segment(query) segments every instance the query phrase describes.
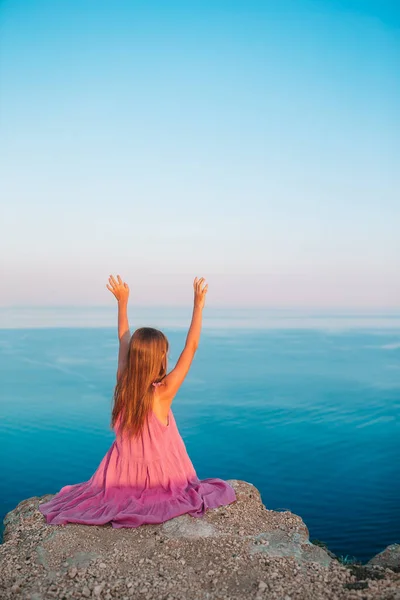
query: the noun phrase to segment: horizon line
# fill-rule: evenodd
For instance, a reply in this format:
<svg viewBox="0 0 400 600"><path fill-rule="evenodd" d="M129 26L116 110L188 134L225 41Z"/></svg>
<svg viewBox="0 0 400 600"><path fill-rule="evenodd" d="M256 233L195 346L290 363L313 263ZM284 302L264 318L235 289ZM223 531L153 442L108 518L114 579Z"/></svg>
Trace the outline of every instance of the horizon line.
<svg viewBox="0 0 400 600"><path fill-rule="evenodd" d="M337 312L352 311L367 313L378 311L391 311L400 313L400 305L371 306L369 307L352 305L348 306L339 306L331 305L327 306L315 305L263 305L253 304L249 305L217 304L205 307L205 309L216 310L260 310L283 311L307 311L314 310L326 312L339 311ZM49 305L43 304L0 305L0 310L18 310L29 309L33 310L70 309L78 309L82 310L89 309L117 309L117 303L113 305L107 304L53 304ZM129 309L186 309L191 309L194 305L185 303L187 304L131 304Z"/></svg>

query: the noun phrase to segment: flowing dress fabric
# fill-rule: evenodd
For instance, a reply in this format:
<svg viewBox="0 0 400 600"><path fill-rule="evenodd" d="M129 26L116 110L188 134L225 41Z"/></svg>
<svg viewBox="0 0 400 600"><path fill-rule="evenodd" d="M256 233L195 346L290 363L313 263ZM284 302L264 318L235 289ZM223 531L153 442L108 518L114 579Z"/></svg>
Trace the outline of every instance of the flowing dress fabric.
<svg viewBox="0 0 400 600"><path fill-rule="evenodd" d="M39 510L46 518L48 524L61 525L69 522L91 525L100 525L111 523L113 528L137 527L143 524L157 524L186 513L194 517L201 517L207 509L230 504L236 500L236 495L232 486L222 479L214 478L199 480L177 427L173 413L170 408L168 426L159 421L154 412L150 411L142 436L131 438L125 432L119 433L119 418L114 429L116 436L115 440L92 477L86 482L65 486L47 502L39 504Z"/></svg>

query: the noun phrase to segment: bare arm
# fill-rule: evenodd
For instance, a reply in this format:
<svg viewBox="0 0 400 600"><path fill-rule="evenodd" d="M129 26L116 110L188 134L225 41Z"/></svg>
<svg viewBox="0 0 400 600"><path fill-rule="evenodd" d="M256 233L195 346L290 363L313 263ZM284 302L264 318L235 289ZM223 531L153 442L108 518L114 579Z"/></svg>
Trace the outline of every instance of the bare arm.
<svg viewBox="0 0 400 600"><path fill-rule="evenodd" d="M161 399L170 405L184 380L190 368L199 343L202 324L202 314L205 302L205 297L208 289L208 285L203 286L204 278L198 280L196 276L193 284L194 290L194 304L192 318L189 330L187 336L185 346L179 358L175 367L163 380L164 385Z"/></svg>
<svg viewBox="0 0 400 600"><path fill-rule="evenodd" d="M106 287L114 294L118 302L118 327L119 349L118 358L117 381L126 366L129 348L130 339L131 337L128 318L128 310L129 288L128 284L122 281L122 280L118 274L116 281L112 275L109 278L109 283Z"/></svg>

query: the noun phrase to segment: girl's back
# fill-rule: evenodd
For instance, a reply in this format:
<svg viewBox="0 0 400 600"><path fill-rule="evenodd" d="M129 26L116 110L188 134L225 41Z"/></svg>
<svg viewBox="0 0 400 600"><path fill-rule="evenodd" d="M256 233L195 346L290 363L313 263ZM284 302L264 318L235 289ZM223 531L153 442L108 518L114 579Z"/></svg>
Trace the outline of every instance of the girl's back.
<svg viewBox="0 0 400 600"><path fill-rule="evenodd" d="M172 410L170 410L168 426L161 423L152 410L149 415L141 436L131 437L125 432L119 432L119 419L115 427L116 438L113 451L105 458L95 477L94 481L100 485L103 480L108 488L110 484L121 487L133 485L140 498L153 492L155 488L170 494L180 485L188 480L197 481L195 469L189 457L183 440L178 430Z"/></svg>
<svg viewBox="0 0 400 600"><path fill-rule="evenodd" d="M151 328L141 328L130 338L127 317L119 305L119 332L120 344L116 392L112 420L115 440L92 477L86 482L65 486L48 502L39 505L39 509L45 516L49 524L64 524L70 522L98 525L111 523L114 528L135 527L148 523L160 523L185 513L198 518L208 509L228 504L236 500L234 489L224 480L213 478L199 480L177 427L171 404L188 371L197 347L201 324L201 313L204 303L200 304L195 293L195 308L185 347L174 369L167 376L166 367L167 340L162 333ZM129 290L118 277L119 285ZM195 291L199 289L199 282L195 281ZM159 381L151 381L154 374Z"/></svg>

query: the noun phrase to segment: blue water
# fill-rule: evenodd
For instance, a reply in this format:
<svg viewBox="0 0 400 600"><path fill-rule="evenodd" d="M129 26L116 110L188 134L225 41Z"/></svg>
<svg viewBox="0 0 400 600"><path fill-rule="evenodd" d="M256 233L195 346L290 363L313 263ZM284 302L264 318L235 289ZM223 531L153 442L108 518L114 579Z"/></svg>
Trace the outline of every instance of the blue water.
<svg viewBox="0 0 400 600"><path fill-rule="evenodd" d="M205 322L200 346L191 370L173 404L175 418L199 477L239 478L252 483L260 490L264 504L271 509L288 509L300 515L309 527L311 538L323 539L336 554L355 556L363 562L389 544L400 541L400 462L399 427L400 401L400 316L379 318L369 315L358 321L353 317L324 318L305 315L296 320L271 314L268 319L230 314L224 319L222 314ZM0 372L1 412L0 441L2 469L0 503L1 518L19 502L28 497L57 492L62 486L88 480L115 438L109 426L116 367L117 345L115 328L75 328L70 317L63 328L30 328L39 322L30 312L29 328L0 329ZM183 315L159 319L171 343L170 368L177 360L187 332L181 327L187 316L185 310ZM149 324L156 325L155 314Z"/></svg>

